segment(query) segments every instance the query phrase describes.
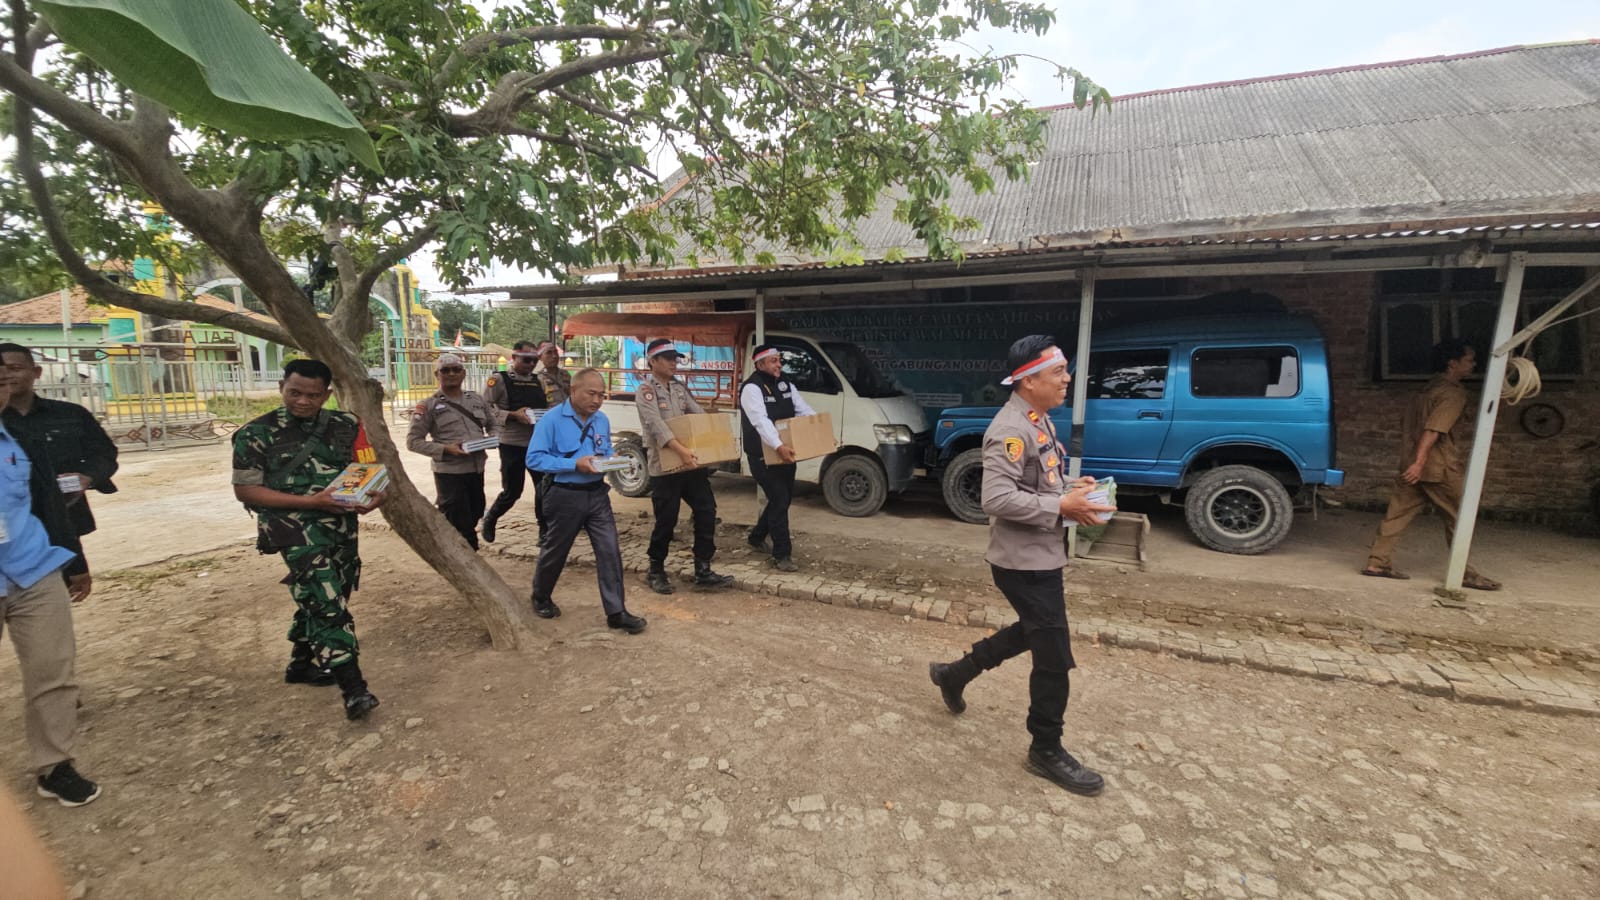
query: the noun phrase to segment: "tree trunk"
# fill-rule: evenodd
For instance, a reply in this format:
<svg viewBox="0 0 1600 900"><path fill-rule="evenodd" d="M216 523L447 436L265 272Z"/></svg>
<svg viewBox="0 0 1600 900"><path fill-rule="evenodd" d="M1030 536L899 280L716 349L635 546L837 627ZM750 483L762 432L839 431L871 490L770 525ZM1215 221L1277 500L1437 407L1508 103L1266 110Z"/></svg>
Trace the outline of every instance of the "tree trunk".
<svg viewBox="0 0 1600 900"><path fill-rule="evenodd" d="M380 386L368 378L364 369L352 368L343 358L325 360L333 370L342 408L359 416L378 458L390 471L388 499L380 511L396 533L464 598L487 629L494 649L518 649L532 623L531 606L470 548L469 544L419 492L407 475L390 432Z"/></svg>

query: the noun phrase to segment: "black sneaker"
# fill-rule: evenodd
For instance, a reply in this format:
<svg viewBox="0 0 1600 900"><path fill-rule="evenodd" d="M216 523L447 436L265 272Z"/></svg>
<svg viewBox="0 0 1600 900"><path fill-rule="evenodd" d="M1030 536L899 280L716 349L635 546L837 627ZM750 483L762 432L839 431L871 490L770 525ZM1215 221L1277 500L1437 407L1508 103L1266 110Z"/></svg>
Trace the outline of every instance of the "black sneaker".
<svg viewBox="0 0 1600 900"><path fill-rule="evenodd" d="M480 529L483 541L490 543L495 542L497 519L489 515L485 515L482 520Z"/></svg>
<svg viewBox="0 0 1600 900"><path fill-rule="evenodd" d="M551 619L561 616L561 609L551 599L540 600L536 598L533 602L534 613L539 617L546 619Z"/></svg>
<svg viewBox="0 0 1600 900"><path fill-rule="evenodd" d="M1097 773L1085 767L1069 753L1062 749L1044 750L1030 749L1025 766L1029 772L1051 781L1072 793L1088 796L1098 795L1104 789L1104 778Z"/></svg>
<svg viewBox="0 0 1600 900"><path fill-rule="evenodd" d="M101 788L95 783L81 776L68 760L60 763L46 775L37 778L37 792L42 797L57 799L60 804L67 807L81 807L100 797Z"/></svg>
<svg viewBox="0 0 1600 900"><path fill-rule="evenodd" d="M347 720L354 721L363 719L374 709L380 705L379 699L369 691L363 691L344 697L345 712Z"/></svg>
<svg viewBox="0 0 1600 900"><path fill-rule="evenodd" d="M285 668L284 681L288 684L306 684L314 686L330 686L338 682L330 669L315 666L308 662L294 661Z"/></svg>
<svg viewBox="0 0 1600 900"><path fill-rule="evenodd" d="M630 634L637 634L645 630L648 620L625 611L607 615L607 624L610 628L623 630Z"/></svg>

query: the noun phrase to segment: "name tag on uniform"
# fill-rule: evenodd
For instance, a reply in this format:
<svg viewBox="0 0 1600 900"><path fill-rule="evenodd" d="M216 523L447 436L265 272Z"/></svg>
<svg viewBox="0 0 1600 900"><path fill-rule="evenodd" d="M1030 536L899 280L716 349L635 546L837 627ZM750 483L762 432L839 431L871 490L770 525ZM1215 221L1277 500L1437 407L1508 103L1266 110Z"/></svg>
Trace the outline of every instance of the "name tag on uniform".
<svg viewBox="0 0 1600 900"><path fill-rule="evenodd" d="M442 411L447 408L445 404L439 403L433 408L437 411Z"/></svg>

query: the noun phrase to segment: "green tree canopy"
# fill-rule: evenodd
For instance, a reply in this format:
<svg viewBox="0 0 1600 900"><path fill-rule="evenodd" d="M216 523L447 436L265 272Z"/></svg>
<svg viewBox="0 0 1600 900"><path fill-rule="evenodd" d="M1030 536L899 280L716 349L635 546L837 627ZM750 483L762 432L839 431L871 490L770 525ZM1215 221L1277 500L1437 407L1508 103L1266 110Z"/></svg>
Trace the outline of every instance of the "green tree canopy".
<svg viewBox="0 0 1600 900"><path fill-rule="evenodd" d="M957 178L983 191L998 177L1020 178L1042 143L1043 120L1010 90L1018 57L956 50L985 26L1043 37L1055 15L1043 5L1012 0L579 0L499 4L487 13L468 0L80 0L12 0L0 64L17 149L4 222L14 259L32 259L43 244L98 298L163 316L211 322L296 346L333 366L343 406L362 416L381 459L398 461L378 393L359 358L373 284L393 264L434 241L441 275L460 286L494 263L556 274L605 262L667 262L681 240L739 258L754 236L813 252L830 252L849 242L851 223L893 188L897 212L938 257L959 254L951 232L969 225L946 202ZM277 324L234 319L231 313L131 292L98 276L89 261L173 252L203 243L252 289ZM498 645L513 645L525 615L513 594L399 474L385 513L397 530L478 607ZM334 132L284 130L285 110L313 107L317 88L287 74L265 105L228 93L284 65L240 30L260 28L279 52L327 86L376 147L375 167L361 139L332 121ZM142 69L175 52L202 73L215 55L194 46L181 15L231 33L216 45L255 47L236 77L195 86L153 84ZM328 277L333 315L319 319L284 260L312 260L311 272ZM139 27L83 29L60 17L59 45L50 25L68 7L113 9ZM698 183L697 203L668 203L652 168L674 160ZM175 225L171 240L150 248L140 209L150 199L160 203ZM1099 105L1105 92L1071 69L1060 69L1082 103ZM12 213L17 183L26 187L27 205ZM141 40L164 35L159 57Z"/></svg>

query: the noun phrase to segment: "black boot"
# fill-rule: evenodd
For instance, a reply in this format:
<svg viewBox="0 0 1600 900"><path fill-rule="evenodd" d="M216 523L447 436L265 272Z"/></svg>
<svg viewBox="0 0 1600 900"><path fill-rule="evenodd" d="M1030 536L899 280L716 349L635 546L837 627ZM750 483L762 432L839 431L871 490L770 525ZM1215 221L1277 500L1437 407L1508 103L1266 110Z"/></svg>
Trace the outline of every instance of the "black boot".
<svg viewBox="0 0 1600 900"><path fill-rule="evenodd" d="M378 706L380 701L370 692L356 660L352 658L349 662L336 666L332 670L341 688L347 720L364 719L370 711Z"/></svg>
<svg viewBox="0 0 1600 900"><path fill-rule="evenodd" d="M933 662L929 664L929 672L931 681L940 688L943 699L948 709L954 714L961 714L966 708L963 693L965 686L978 674L969 654L956 662L948 664Z"/></svg>
<svg viewBox="0 0 1600 900"><path fill-rule="evenodd" d="M1098 795L1104 788L1104 780L1102 776L1084 766L1069 753L1060 747L1048 748L1030 748L1025 768L1030 772L1053 782L1070 792L1086 796Z"/></svg>
<svg viewBox="0 0 1600 900"><path fill-rule="evenodd" d="M675 589L664 569L664 563L652 562L647 573L647 584L655 592L659 594L674 594Z"/></svg>
<svg viewBox="0 0 1600 900"><path fill-rule="evenodd" d="M316 665L312 648L309 644L297 642L292 645L291 659L285 670L284 681L289 684L307 684L315 686L329 686L337 682L331 670Z"/></svg>
<svg viewBox="0 0 1600 900"><path fill-rule="evenodd" d="M697 560L695 564L694 584L699 587L708 588L718 588L730 586L735 582L733 576L723 575L714 572L711 568L710 562Z"/></svg>
<svg viewBox="0 0 1600 900"><path fill-rule="evenodd" d="M481 524L480 530L483 541L489 543L494 543L496 534L497 516L492 512L485 514Z"/></svg>

